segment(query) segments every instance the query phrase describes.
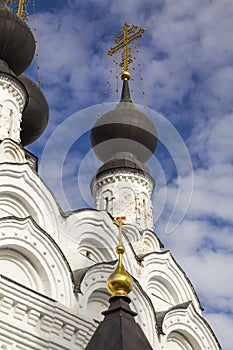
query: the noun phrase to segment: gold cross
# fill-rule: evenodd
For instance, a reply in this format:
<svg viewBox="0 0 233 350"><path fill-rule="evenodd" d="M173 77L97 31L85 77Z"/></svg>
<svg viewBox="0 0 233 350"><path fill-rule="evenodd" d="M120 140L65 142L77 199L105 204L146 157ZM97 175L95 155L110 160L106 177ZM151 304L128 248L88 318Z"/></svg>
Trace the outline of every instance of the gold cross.
<svg viewBox="0 0 233 350"><path fill-rule="evenodd" d="M24 19L22 20L28 19L28 14L26 9L27 5L26 0L18 0L18 5L16 5L17 7L17 16L22 19ZM6 0L7 3L17 3L17 1L11 0Z"/></svg>
<svg viewBox="0 0 233 350"><path fill-rule="evenodd" d="M126 219L125 215L124 217L116 217L114 221L113 222L117 227L118 225L119 231L119 237L118 235L119 245L121 246L123 245L122 234L122 227L124 223L124 222Z"/></svg>
<svg viewBox="0 0 233 350"><path fill-rule="evenodd" d="M123 27L121 29L122 34L115 39L114 43L118 45L113 47L109 50L107 54L111 56L116 52L122 48L124 49L123 55L122 57L122 61L120 65L121 66L123 67L123 71L121 74L121 79L124 80L129 80L130 78L129 67L130 63L132 63L131 55L131 51L129 47L129 44L134 40L142 36L146 29L144 28L139 28L139 26L135 25L131 25L127 23L125 23ZM137 28L139 30L136 32Z"/></svg>

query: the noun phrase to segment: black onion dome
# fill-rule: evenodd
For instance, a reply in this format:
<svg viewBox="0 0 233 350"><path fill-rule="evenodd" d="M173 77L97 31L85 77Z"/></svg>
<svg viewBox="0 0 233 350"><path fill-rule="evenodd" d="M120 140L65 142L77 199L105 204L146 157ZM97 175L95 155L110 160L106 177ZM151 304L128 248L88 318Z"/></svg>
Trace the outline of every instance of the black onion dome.
<svg viewBox="0 0 233 350"><path fill-rule="evenodd" d="M112 157L112 155L118 152L128 152L133 154L143 163L147 161L152 155L156 149L158 138L156 128L148 116L137 109L131 101L128 88L128 82L124 80L121 101L115 109L106 113L99 118L94 125L91 131L91 143L97 157L103 162Z"/></svg>
<svg viewBox="0 0 233 350"><path fill-rule="evenodd" d="M3 0L0 0L0 59L6 61L10 69L18 76L28 68L34 56L35 50L35 40L33 35L30 29L23 20L22 20L8 9Z"/></svg>
<svg viewBox="0 0 233 350"><path fill-rule="evenodd" d="M22 82L26 89L29 97L28 103L25 108L22 114L21 135L21 142L23 146L25 146L35 141L42 134L46 127L48 123L49 113L49 109L48 104L43 94L34 82L25 76L20 76L18 79Z"/></svg>
<svg viewBox="0 0 233 350"><path fill-rule="evenodd" d="M141 173L145 175L150 175L148 167L141 163L136 157L136 156L130 153L126 152L119 152L115 154L100 167L97 172L97 176L109 171L111 171L115 169L129 169L133 171Z"/></svg>

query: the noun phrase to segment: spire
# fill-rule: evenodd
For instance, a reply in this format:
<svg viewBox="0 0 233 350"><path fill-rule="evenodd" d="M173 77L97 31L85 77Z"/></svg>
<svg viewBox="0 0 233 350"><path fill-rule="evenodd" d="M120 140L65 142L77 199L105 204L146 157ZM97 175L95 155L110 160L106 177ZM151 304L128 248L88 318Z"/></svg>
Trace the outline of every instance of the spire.
<svg viewBox="0 0 233 350"><path fill-rule="evenodd" d="M138 349L143 350L153 350L149 342L141 328L135 321L134 317L137 315L135 312L130 309L130 299L126 297L112 297L110 300L110 306L108 310L102 313L105 317L96 330L94 334L88 344L85 350L101 350L105 349L112 350L134 350Z"/></svg>
<svg viewBox="0 0 233 350"><path fill-rule="evenodd" d="M131 97L130 94L129 85L127 80L123 80L122 92L121 97L121 101L119 102L128 102L132 103Z"/></svg>

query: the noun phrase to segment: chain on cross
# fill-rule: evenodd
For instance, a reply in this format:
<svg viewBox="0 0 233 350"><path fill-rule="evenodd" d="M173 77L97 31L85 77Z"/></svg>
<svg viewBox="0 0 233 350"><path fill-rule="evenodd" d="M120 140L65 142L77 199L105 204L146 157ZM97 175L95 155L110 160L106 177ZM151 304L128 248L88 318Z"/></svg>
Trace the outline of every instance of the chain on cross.
<svg viewBox="0 0 233 350"><path fill-rule="evenodd" d="M121 29L122 34L116 38L114 42L115 46L110 49L107 54L111 56L119 50L123 48L122 62L121 62L120 66L122 66L123 70L121 74L121 79L124 80L129 80L130 76L129 67L132 62L131 51L129 44L134 40L142 36L146 29L144 28L139 28L139 26L135 25L130 26L132 25L125 23L123 27Z"/></svg>

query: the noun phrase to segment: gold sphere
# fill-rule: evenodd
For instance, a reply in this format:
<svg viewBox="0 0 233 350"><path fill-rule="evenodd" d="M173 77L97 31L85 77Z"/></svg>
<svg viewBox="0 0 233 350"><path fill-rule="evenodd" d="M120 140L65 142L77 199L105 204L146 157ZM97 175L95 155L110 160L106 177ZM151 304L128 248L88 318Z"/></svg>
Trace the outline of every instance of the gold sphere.
<svg viewBox="0 0 233 350"><path fill-rule="evenodd" d="M131 75L130 76L130 72L129 71L125 71L125 70L120 74L122 75L120 75L122 80L129 80Z"/></svg>
<svg viewBox="0 0 233 350"><path fill-rule="evenodd" d="M127 272L124 267L122 263L122 254L124 253L125 249L123 245L119 245L116 249L116 251L119 255L119 260L118 265L115 271L109 276L107 284L108 289L112 296L127 296L131 291L133 287L133 282L132 278Z"/></svg>
<svg viewBox="0 0 233 350"><path fill-rule="evenodd" d="M118 254L123 254L125 251L125 249L123 245L119 245L118 247L117 245L116 252Z"/></svg>

